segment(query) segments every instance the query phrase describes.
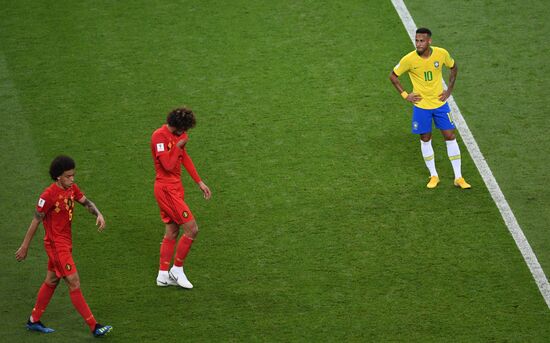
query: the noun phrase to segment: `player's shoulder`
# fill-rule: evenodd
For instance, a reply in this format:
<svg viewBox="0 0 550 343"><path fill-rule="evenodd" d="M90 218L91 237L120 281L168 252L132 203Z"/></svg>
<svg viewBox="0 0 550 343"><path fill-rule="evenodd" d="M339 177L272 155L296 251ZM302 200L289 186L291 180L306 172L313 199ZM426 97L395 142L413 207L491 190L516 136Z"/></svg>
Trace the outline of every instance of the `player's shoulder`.
<svg viewBox="0 0 550 343"><path fill-rule="evenodd" d="M162 133L163 129L163 126L162 126L158 128L153 131L152 135L154 136L159 134Z"/></svg>
<svg viewBox="0 0 550 343"><path fill-rule="evenodd" d="M49 196L56 193L56 191L59 187L57 186L55 182L53 182L42 191L41 196L41 197L45 196Z"/></svg>
<svg viewBox="0 0 550 343"><path fill-rule="evenodd" d="M449 55L449 52L445 48L433 46L432 47L434 54L447 55Z"/></svg>
<svg viewBox="0 0 550 343"><path fill-rule="evenodd" d="M419 55L417 54L416 50L414 50L408 53L404 56L403 56L402 60L409 60L413 59Z"/></svg>
<svg viewBox="0 0 550 343"><path fill-rule="evenodd" d="M39 203L42 202L47 202L54 201L57 197L60 189L55 182L53 182L47 187L43 190L39 197Z"/></svg>
<svg viewBox="0 0 550 343"><path fill-rule="evenodd" d="M167 130L166 130L164 125L156 129L153 133L151 137L153 138L151 139L157 139L165 137L167 134Z"/></svg>
<svg viewBox="0 0 550 343"><path fill-rule="evenodd" d="M71 186L71 189L74 191L80 191L80 190L79 186L75 183L74 182Z"/></svg>

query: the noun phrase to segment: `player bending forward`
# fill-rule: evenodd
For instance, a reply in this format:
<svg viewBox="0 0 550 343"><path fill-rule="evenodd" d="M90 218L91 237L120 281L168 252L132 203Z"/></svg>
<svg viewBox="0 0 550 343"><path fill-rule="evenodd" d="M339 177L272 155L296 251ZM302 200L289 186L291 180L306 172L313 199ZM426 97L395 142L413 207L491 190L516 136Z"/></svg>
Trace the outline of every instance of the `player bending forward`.
<svg viewBox="0 0 550 343"><path fill-rule="evenodd" d="M184 261L198 232L198 226L188 206L184 200L184 189L181 182L181 165L183 164L189 174L198 185L207 201L211 196L211 191L200 178L190 157L187 153L185 146L189 138L187 132L196 125L195 114L189 109L184 107L175 109L167 115L167 123L154 132L151 139L151 147L156 173L154 192L160 211L161 218L165 225L165 234L161 244L159 270L156 282L158 286L178 285L184 288L190 289L194 287L186 277L183 268ZM184 233L176 243L181 227ZM176 251L173 267L169 268L175 251Z"/></svg>
<svg viewBox="0 0 550 343"><path fill-rule="evenodd" d="M440 181L435 167L434 152L431 141L432 133L432 119L441 131L446 142L448 156L451 162L455 176L454 185L463 189L472 188L461 175L461 160L460 149L456 139L455 126L450 113L450 109L446 101L450 96L455 84L457 69L456 63L445 49L431 46L431 31L426 28L419 28L416 32L415 41L416 49L403 57L390 74L390 80L404 99L413 104L412 125L412 133L420 135L422 153L425 163L431 174L427 186L429 188L435 188ZM403 88L398 78L407 71L413 85L413 92L409 94ZM448 89L444 91L443 86L442 72L443 66L450 68L450 73Z"/></svg>
<svg viewBox="0 0 550 343"><path fill-rule="evenodd" d="M26 258L29 246L41 221L45 229L44 246L48 256L48 262L46 278L39 290L35 305L26 326L30 330L45 333L50 333L55 331L45 326L40 320L50 301L61 278L68 284L70 298L74 306L88 325L93 335L97 337L103 336L112 330L110 326L97 323L81 292L79 276L72 255L72 232L71 225L75 200L86 207L88 211L97 217L96 224L100 233L105 227L105 221L102 215L93 202L86 198L74 182L75 168L75 162L71 157L60 155L51 162L49 174L54 181L40 196L34 216L28 229L22 244L16 252L16 260L21 261Z"/></svg>

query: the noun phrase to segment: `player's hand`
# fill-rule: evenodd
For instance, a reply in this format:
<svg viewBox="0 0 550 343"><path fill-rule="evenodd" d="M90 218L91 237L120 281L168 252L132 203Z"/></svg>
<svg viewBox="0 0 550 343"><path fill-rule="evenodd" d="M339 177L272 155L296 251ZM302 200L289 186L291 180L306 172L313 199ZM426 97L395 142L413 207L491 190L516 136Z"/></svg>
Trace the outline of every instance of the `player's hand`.
<svg viewBox="0 0 550 343"><path fill-rule="evenodd" d="M443 91L444 92L439 95L439 100L443 102L447 100L450 96L451 94L451 90L450 92L447 88L447 90Z"/></svg>
<svg viewBox="0 0 550 343"><path fill-rule="evenodd" d="M106 223L105 225L105 220L102 214L100 213L99 213L96 220L96 224L98 227L98 231L101 232L104 230Z"/></svg>
<svg viewBox="0 0 550 343"><path fill-rule="evenodd" d="M19 262L25 259L27 255L28 249L28 247L22 246L16 251L15 256L16 258Z"/></svg>
<svg viewBox="0 0 550 343"><path fill-rule="evenodd" d="M211 197L211 192L209 188L204 182L200 181L198 184L203 193L204 198L207 200L209 200Z"/></svg>
<svg viewBox="0 0 550 343"><path fill-rule="evenodd" d="M413 92L411 93L409 93L406 99L408 101L415 104L422 100L422 97L420 95Z"/></svg>
<svg viewBox="0 0 550 343"><path fill-rule="evenodd" d="M182 138L184 139L180 139L176 144L177 147L181 149L183 149L187 142L188 142L188 138Z"/></svg>

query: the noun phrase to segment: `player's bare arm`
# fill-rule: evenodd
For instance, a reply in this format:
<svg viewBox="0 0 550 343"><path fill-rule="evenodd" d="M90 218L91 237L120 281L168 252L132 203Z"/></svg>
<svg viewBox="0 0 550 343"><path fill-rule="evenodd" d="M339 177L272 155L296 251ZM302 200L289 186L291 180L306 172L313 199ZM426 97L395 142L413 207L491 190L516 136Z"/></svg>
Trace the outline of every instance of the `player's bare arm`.
<svg viewBox="0 0 550 343"><path fill-rule="evenodd" d="M209 200L211 197L211 192L208 186L202 181L201 180L198 184L200 188L203 193L204 198L207 200Z"/></svg>
<svg viewBox="0 0 550 343"><path fill-rule="evenodd" d="M97 217L96 222L97 227L98 225L98 231L103 231L105 227L105 221L103 216L99 210L93 202L89 199L84 196L78 201L78 202L84 206L89 212Z"/></svg>
<svg viewBox="0 0 550 343"><path fill-rule="evenodd" d="M17 261L21 261L26 258L29 246L36 232L39 225L42 221L45 215L46 214L36 211L33 218L22 243L18 249L15 254Z"/></svg>
<svg viewBox="0 0 550 343"><path fill-rule="evenodd" d="M393 70L390 74L390 80L394 86L400 94L405 100L415 104L420 101L423 99L420 95L413 92L412 93L408 93L405 91L398 78L398 77Z"/></svg>
<svg viewBox="0 0 550 343"><path fill-rule="evenodd" d="M450 74L449 79L448 86L447 90L445 90L440 94L439 99L442 101L446 101L450 96L454 87L458 70L456 62L455 62L454 66L450 70Z"/></svg>

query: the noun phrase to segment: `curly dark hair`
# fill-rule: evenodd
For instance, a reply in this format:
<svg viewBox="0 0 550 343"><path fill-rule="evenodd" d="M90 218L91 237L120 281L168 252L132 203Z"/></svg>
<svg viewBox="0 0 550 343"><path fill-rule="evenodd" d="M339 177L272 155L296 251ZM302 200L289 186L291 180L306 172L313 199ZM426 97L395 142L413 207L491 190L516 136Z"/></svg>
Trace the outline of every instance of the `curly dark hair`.
<svg viewBox="0 0 550 343"><path fill-rule="evenodd" d="M75 168L75 161L71 157L64 155L60 155L56 157L53 160L50 165L49 173L51 177L54 181L58 179L64 172Z"/></svg>
<svg viewBox="0 0 550 343"><path fill-rule="evenodd" d="M179 130L187 131L192 128L196 126L196 121L194 112L190 109L186 107L180 107L182 108L177 108L173 110L168 114L167 119L167 124L172 127L174 127Z"/></svg>

